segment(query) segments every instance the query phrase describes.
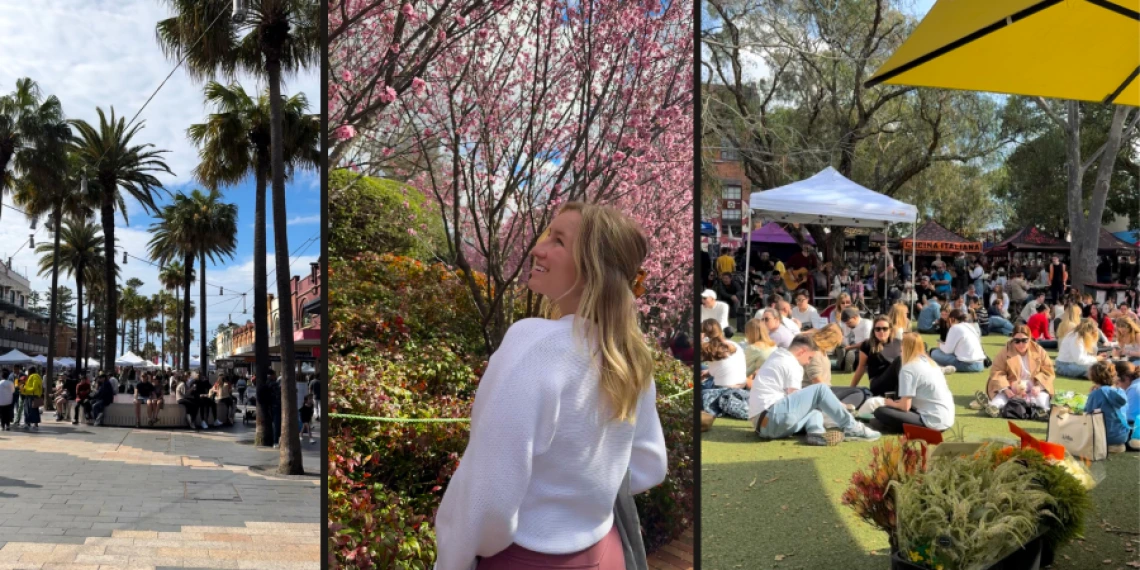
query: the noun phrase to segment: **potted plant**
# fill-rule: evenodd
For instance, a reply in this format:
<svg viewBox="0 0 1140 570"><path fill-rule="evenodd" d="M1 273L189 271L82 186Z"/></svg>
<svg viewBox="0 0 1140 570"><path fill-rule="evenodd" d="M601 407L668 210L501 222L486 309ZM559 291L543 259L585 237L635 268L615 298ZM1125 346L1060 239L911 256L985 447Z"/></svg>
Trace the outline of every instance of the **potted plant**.
<svg viewBox="0 0 1140 570"><path fill-rule="evenodd" d="M853 474L850 486L842 496L842 503L852 508L859 517L888 534L891 553L898 551L896 539L896 510L892 486L903 481L925 470L928 446L925 441L901 439L884 439L881 444L872 449L872 459L867 469Z"/></svg>
<svg viewBox="0 0 1140 570"><path fill-rule="evenodd" d="M926 471L895 485L895 500L898 519L897 530L899 551L893 554L893 565L899 569L966 570L1036 570L1040 565L1043 536L1042 518L1055 518L1056 500L1034 478L1039 472L1023 461L1013 460L1019 453L1015 448L996 444L987 444L970 457L941 457L932 459Z"/></svg>

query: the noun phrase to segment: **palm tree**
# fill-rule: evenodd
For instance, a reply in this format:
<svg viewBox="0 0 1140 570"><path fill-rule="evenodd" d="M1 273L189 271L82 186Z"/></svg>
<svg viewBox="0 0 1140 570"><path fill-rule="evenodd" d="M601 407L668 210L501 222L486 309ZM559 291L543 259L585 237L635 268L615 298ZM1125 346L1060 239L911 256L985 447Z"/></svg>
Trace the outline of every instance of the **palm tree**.
<svg viewBox="0 0 1140 570"><path fill-rule="evenodd" d="M56 105L52 113L41 115L35 136L26 137L26 146L15 158L15 170L22 175L15 183L14 203L23 209L27 217L34 222L46 217L54 235L52 250L58 260L61 236L59 230L63 217L83 217L90 214L90 209L80 191L77 175L78 160L68 152L72 136L71 129ZM49 305L49 339L55 339L58 322L58 268L53 267L51 273L51 297ZM46 366L46 387L49 392L53 389L54 375L55 344L54 340L48 343L48 360Z"/></svg>
<svg viewBox="0 0 1140 570"><path fill-rule="evenodd" d="M159 352L162 356L164 367L167 347L166 324L166 317L170 312L170 306L176 300L169 292L170 287L168 285L170 276L165 274L166 268L163 268L159 275L159 281L165 288L152 296L152 303L157 312L156 315L161 317L160 327L157 332L161 335L161 348ZM181 278L181 271L176 274Z"/></svg>
<svg viewBox="0 0 1140 570"><path fill-rule="evenodd" d="M269 335L266 258L266 187L271 176L270 121L270 107L268 95L264 94L255 100L237 83L227 86L211 81L205 89L206 100L217 110L202 124L194 124L188 130L189 138L199 146L200 163L194 172L196 178L209 188L238 183L253 172L255 184L254 278L255 378L266 378L269 370ZM286 138L284 142L285 164L289 175L296 168L316 168L320 163L320 124L318 115L305 115L308 105L304 95L299 94L284 100L283 111ZM269 418L269 402L267 383L259 382L256 387L259 410L254 440L256 445L269 447L271 443L265 435L263 418Z"/></svg>
<svg viewBox="0 0 1140 570"><path fill-rule="evenodd" d="M41 99L41 93L37 84L29 78L17 79L15 92L0 97L0 197L12 190L15 182L8 168L20 152L31 145L41 132L41 127L46 127L49 131L57 128L58 123L63 120L62 105L56 96Z"/></svg>
<svg viewBox="0 0 1140 570"><path fill-rule="evenodd" d="M138 289L145 283L137 278L130 278L125 282L127 294L124 297L124 306L123 315L125 319L124 324L124 332L126 332L126 321L131 321L133 327L131 347L132 351L138 348L138 320L140 316L146 309L145 304L146 299L138 294Z"/></svg>
<svg viewBox="0 0 1140 570"><path fill-rule="evenodd" d="M93 194L99 198L107 261L104 278L107 311L104 326L104 341L112 343L111 350L104 350L103 365L106 370L114 369L113 345L116 335L117 298L114 277L115 260L114 255L114 228L116 207L128 223L123 192L131 196L149 213L158 211L154 199L156 191L163 190L162 184L152 173L163 172L174 175L160 156L169 151L153 149L152 144L132 145L132 140L143 126L142 122L129 127L123 118L116 119L113 108L109 122L102 109L98 107L99 123L98 129L85 121L72 121L72 125L80 132L75 141L76 151L82 158L86 171L94 176Z"/></svg>
<svg viewBox="0 0 1140 570"><path fill-rule="evenodd" d="M285 205L285 142L283 100L281 92L282 77L317 64L321 55L320 4L311 0L249 0L248 13L233 19L231 0L165 0L175 11L175 16L157 23L157 38L164 52L170 58L185 58L186 67L192 78L203 79L222 74L233 78L240 71L267 79L270 104L270 168L273 197L278 297L283 300L279 313L281 326L290 326L292 322L289 259ZM286 413L283 418L278 474L304 474L298 431L298 418ZM292 335L281 333L280 337L284 377L282 381L282 410L296 410L295 364Z"/></svg>
<svg viewBox="0 0 1140 570"><path fill-rule="evenodd" d="M172 291L176 292L186 287L187 272L183 263L175 261L164 265L159 274L159 281L167 292ZM182 309L178 305L176 295L167 294L164 305L164 322L166 313L174 315L175 330L174 341L174 347L181 347L181 321ZM191 267L188 280L193 281L194 273ZM163 348L166 352L166 341L164 336ZM164 335L167 328L164 323ZM174 355L173 350L170 355Z"/></svg>
<svg viewBox="0 0 1140 570"><path fill-rule="evenodd" d="M86 283L98 283L106 261L101 247L102 239L98 225L84 219L71 218L65 221L59 231L59 238L56 244L43 243L36 247L36 252L42 255L39 262L41 276L49 271L57 274L58 268L63 270L68 277L75 277L76 284L77 338L78 362L85 367L87 354L84 331L84 288Z"/></svg>

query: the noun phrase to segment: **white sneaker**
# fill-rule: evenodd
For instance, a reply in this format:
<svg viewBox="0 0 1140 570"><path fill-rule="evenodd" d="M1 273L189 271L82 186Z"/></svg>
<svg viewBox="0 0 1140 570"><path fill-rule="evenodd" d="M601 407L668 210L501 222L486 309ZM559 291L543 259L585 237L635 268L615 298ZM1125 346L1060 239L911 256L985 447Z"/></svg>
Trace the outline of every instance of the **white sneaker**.
<svg viewBox="0 0 1140 570"><path fill-rule="evenodd" d="M953 374L957 372L956 368L953 366L943 366L941 369L945 376L946 375Z"/></svg>
<svg viewBox="0 0 1140 570"><path fill-rule="evenodd" d="M204 429L208 429L209 426L208 425L205 421L201 421L201 428Z"/></svg>
<svg viewBox="0 0 1140 570"><path fill-rule="evenodd" d="M844 436L845 440L852 441L877 441L882 435L861 422L856 424L844 431Z"/></svg>
<svg viewBox="0 0 1140 570"><path fill-rule="evenodd" d="M217 427L222 425L222 421L221 423L220 420L215 420L214 424L214 427Z"/></svg>

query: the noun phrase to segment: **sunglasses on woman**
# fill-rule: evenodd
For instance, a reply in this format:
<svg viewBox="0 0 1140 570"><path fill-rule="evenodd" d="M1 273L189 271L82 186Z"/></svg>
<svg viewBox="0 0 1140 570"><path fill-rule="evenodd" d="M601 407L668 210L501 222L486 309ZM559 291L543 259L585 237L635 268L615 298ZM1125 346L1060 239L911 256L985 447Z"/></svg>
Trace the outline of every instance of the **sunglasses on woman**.
<svg viewBox="0 0 1140 570"><path fill-rule="evenodd" d="M1028 342L1030 340L1027 338L1013 338L1012 341L1016 344L1024 344Z"/></svg>
<svg viewBox="0 0 1140 570"><path fill-rule="evenodd" d="M890 331L889 327L875 327L873 330L876 332L881 332Z"/></svg>

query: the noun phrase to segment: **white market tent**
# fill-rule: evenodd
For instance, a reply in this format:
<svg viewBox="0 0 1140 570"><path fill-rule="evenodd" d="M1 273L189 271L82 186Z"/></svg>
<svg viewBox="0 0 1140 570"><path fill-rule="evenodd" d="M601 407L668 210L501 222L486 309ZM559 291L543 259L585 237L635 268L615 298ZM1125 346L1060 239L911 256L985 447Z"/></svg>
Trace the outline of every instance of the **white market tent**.
<svg viewBox="0 0 1140 570"><path fill-rule="evenodd" d="M791 184L765 191L751 193L749 201L750 215L782 223L815 224L834 226L886 229L892 224L909 223L917 230L917 208L864 187L848 179L830 166L811 177ZM751 240L747 240L745 276L749 270L747 265L750 258ZM746 286L744 303L747 303L748 288Z"/></svg>
<svg viewBox="0 0 1140 570"><path fill-rule="evenodd" d="M38 355L30 358L38 364L46 365L48 361L47 357L43 355Z"/></svg>
<svg viewBox="0 0 1140 570"><path fill-rule="evenodd" d="M12 365L19 364L26 365L35 364L36 361L24 353L14 348L13 350L2 356L0 356L0 365Z"/></svg>
<svg viewBox="0 0 1140 570"><path fill-rule="evenodd" d="M145 367L149 362L133 353L134 352L129 352L116 359L115 366Z"/></svg>

